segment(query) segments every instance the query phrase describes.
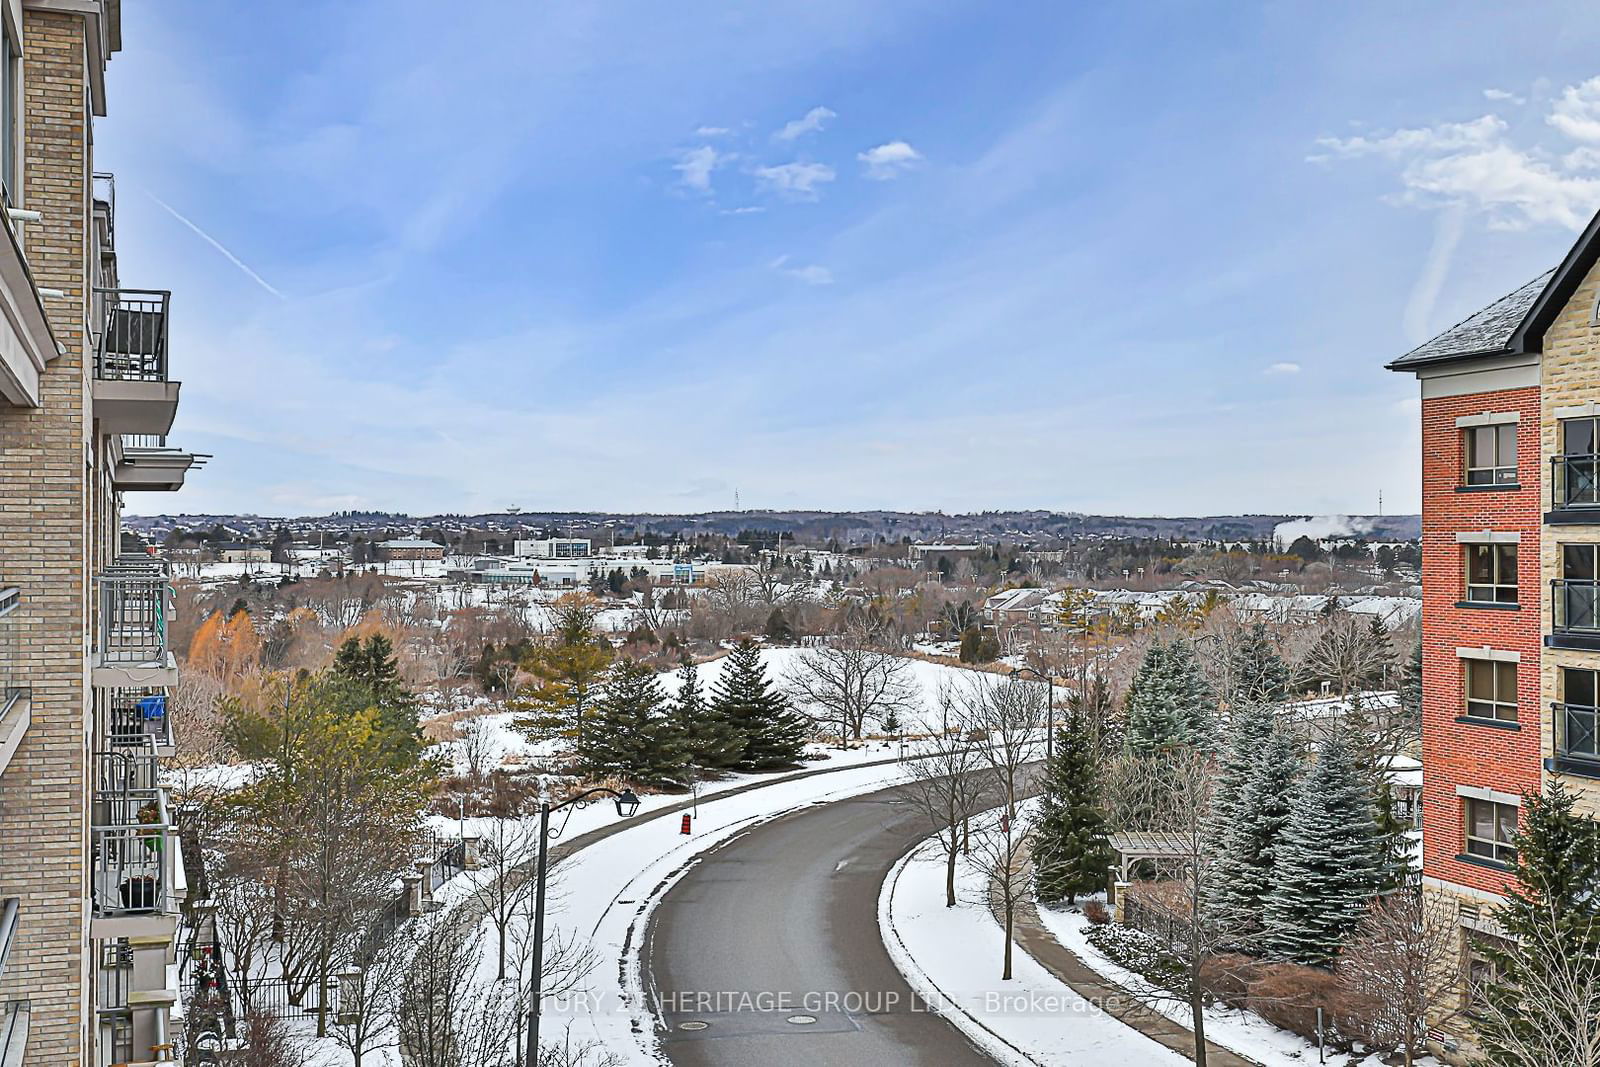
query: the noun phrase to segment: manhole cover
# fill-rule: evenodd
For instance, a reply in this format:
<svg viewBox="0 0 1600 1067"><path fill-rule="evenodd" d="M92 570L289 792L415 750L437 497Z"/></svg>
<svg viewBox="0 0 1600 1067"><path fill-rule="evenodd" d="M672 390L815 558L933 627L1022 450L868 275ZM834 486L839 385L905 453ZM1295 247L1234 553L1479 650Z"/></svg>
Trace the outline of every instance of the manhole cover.
<svg viewBox="0 0 1600 1067"><path fill-rule="evenodd" d="M787 1018L786 1022L796 1025L809 1025L814 1024L818 1021L815 1016L807 1015L794 1015Z"/></svg>
<svg viewBox="0 0 1600 1067"><path fill-rule="evenodd" d="M692 1020L679 1023L678 1029L684 1031L702 1031L708 1028L709 1024L703 1021Z"/></svg>

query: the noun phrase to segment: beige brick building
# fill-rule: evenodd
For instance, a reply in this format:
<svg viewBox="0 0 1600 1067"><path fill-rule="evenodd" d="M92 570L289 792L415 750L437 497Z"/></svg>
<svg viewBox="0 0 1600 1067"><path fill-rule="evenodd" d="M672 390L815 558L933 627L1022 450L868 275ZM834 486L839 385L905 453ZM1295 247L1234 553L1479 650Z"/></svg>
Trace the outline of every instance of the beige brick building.
<svg viewBox="0 0 1600 1067"><path fill-rule="evenodd" d="M171 751L165 697L176 676L166 639L171 600L164 564L154 558L119 558L118 535L124 493L177 489L197 457L166 445L180 391L166 360L168 293L123 289L117 274L114 182L94 169L92 122L106 111L104 70L121 43L118 0L0 0L0 369L0 836L0 1066L82 1067L169 1060L180 962L177 914L187 890L172 812L156 778L157 759Z"/></svg>

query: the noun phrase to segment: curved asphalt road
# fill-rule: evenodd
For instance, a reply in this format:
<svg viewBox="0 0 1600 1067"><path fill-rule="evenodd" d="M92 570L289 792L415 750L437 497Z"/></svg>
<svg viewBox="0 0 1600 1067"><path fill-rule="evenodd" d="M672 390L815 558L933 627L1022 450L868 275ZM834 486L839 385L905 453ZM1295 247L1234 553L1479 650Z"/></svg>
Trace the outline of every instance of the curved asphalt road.
<svg viewBox="0 0 1600 1067"><path fill-rule="evenodd" d="M959 1031L917 1001L882 945L877 919L880 887L898 857L929 833L925 820L893 800L896 788L806 809L760 826L706 854L658 903L645 938L643 967L666 1022L662 1048L677 1067L994 1067ZM811 1017L815 1022L789 1022L794 1016Z"/></svg>

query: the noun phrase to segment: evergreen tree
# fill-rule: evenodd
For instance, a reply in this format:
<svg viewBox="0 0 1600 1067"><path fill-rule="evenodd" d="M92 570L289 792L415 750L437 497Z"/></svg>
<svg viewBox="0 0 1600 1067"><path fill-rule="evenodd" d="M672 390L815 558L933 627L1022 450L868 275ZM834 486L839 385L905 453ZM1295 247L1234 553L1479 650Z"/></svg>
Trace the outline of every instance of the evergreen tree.
<svg viewBox="0 0 1600 1067"><path fill-rule="evenodd" d="M1378 782L1375 816L1379 854L1379 892L1387 893L1412 884L1414 880L1410 859L1412 848L1410 834L1413 829L1412 824L1400 816L1392 785L1385 776Z"/></svg>
<svg viewBox="0 0 1600 1067"><path fill-rule="evenodd" d="M1183 746L1209 747L1213 739L1215 703L1189 643L1181 639L1155 644L1147 651L1126 697L1127 741L1135 752L1146 754Z"/></svg>
<svg viewBox="0 0 1600 1067"><path fill-rule="evenodd" d="M1421 637L1419 633L1407 662L1403 668L1399 692L1401 707L1405 714L1405 719L1416 736L1420 736L1422 715L1422 699L1423 651Z"/></svg>
<svg viewBox="0 0 1600 1067"><path fill-rule="evenodd" d="M1265 895L1263 941L1276 956L1312 965L1330 964L1346 937L1363 916L1379 884L1379 844L1368 777L1341 730L1335 729L1322 741L1316 762L1300 783L1287 823L1274 848L1271 889Z"/></svg>
<svg viewBox="0 0 1600 1067"><path fill-rule="evenodd" d="M336 679L364 687L378 710L378 720L384 747L392 756L396 766L413 764L421 755L422 742L416 697L401 680L392 644L384 634L374 633L364 643L354 636L343 642L336 651L331 673Z"/></svg>
<svg viewBox="0 0 1600 1067"><path fill-rule="evenodd" d="M1257 949L1262 927L1265 896L1273 886L1277 846L1295 805L1302 760L1301 743L1291 732L1274 722L1245 773L1239 794L1232 804L1233 816L1216 828L1217 851L1212 902L1219 926L1240 948ZM1214 795L1214 803L1223 800L1220 788Z"/></svg>
<svg viewBox="0 0 1600 1067"><path fill-rule="evenodd" d="M708 704L699 681L698 670L692 659L684 654L678 674L680 684L677 696L670 702L669 713L683 746L683 754L686 762L700 767L717 769L733 767L743 756L743 739L740 733Z"/></svg>
<svg viewBox="0 0 1600 1067"><path fill-rule="evenodd" d="M793 765L803 758L808 722L791 708L786 697L771 687L754 641L744 640L729 654L711 697L711 706L715 717L729 724L741 738L742 752L737 765L740 770L766 770Z"/></svg>
<svg viewBox="0 0 1600 1067"><path fill-rule="evenodd" d="M1240 642L1232 651L1229 664L1230 703L1247 702L1274 704L1284 700L1290 692L1291 670L1282 658L1265 624L1256 621L1242 633Z"/></svg>
<svg viewBox="0 0 1600 1067"><path fill-rule="evenodd" d="M1072 904L1079 893L1090 893L1104 886L1113 857L1107 839L1107 829L1100 802L1099 773L1092 740L1083 732L1075 715L1070 717L1046 772L1032 839L1037 895L1045 902L1067 901Z"/></svg>
<svg viewBox="0 0 1600 1067"><path fill-rule="evenodd" d="M792 627L788 621L781 606L774 606L767 619L764 632L770 640L781 641L792 640L794 635Z"/></svg>
<svg viewBox="0 0 1600 1067"><path fill-rule="evenodd" d="M1394 650L1387 627L1377 615L1372 615L1366 633L1366 640L1370 649L1369 658L1371 665L1369 684L1386 685L1390 682L1394 672Z"/></svg>
<svg viewBox="0 0 1600 1067"><path fill-rule="evenodd" d="M1508 936L1504 942L1480 944L1498 972L1486 991L1490 1007L1475 1025L1488 1062L1499 1067L1524 1067L1530 1047L1556 1053L1550 1063L1579 1064L1591 1058L1600 1021L1569 1000L1600 984L1600 826L1573 811L1576 798L1553 780L1544 793L1524 796L1516 844L1516 882L1494 915Z"/></svg>
<svg viewBox="0 0 1600 1067"><path fill-rule="evenodd" d="M660 787L678 784L682 776L684 760L675 722L663 713L664 699L652 669L633 660L619 659L609 671L594 713L576 747L576 756L583 773L592 778L618 776L646 786Z"/></svg>

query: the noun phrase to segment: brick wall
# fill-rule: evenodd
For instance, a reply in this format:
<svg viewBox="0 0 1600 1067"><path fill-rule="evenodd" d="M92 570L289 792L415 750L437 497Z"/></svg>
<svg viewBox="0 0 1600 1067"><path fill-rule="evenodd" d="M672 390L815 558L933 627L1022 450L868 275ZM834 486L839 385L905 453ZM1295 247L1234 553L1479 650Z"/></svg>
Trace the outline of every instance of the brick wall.
<svg viewBox="0 0 1600 1067"><path fill-rule="evenodd" d="M83 335L87 235L88 151L84 24L79 16L28 10L24 16L24 205L43 212L44 221L25 225L24 244L37 285L67 290L68 301L45 301L56 336L67 348L44 372L39 409L0 409L0 581L21 586L20 643L22 682L32 688L33 725L0 784L0 818L5 840L0 853L0 891L22 896L19 939L9 961L0 998L25 995L32 1007L27 1064L78 1067L85 1062L86 1012L85 914L87 835L85 627L89 586L85 562L92 534L85 461L90 432Z"/></svg>
<svg viewBox="0 0 1600 1067"><path fill-rule="evenodd" d="M1506 882L1505 874L1456 859L1464 850L1462 806L1455 789L1460 783L1517 794L1541 788L1540 677L1542 606L1540 595L1541 467L1538 387L1423 400L1423 592L1424 676L1423 723L1424 875L1489 892L1501 892ZM1464 554L1454 535L1486 529L1518 532L1519 611L1458 608L1464 594ZM1521 653L1518 669L1518 729L1512 730L1456 722L1464 710L1463 669L1456 648L1486 646ZM1456 425L1456 417L1491 412L1517 412L1519 489L1464 492L1462 432Z"/></svg>

